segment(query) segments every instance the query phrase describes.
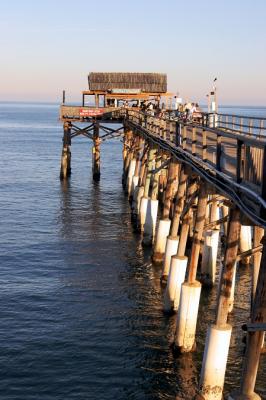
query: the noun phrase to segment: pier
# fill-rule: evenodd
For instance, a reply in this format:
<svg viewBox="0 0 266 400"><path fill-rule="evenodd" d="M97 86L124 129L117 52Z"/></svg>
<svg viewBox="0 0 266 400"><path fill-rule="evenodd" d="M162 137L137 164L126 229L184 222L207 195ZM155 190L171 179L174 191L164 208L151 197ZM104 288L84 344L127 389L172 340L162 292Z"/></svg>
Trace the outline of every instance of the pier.
<svg viewBox="0 0 266 400"><path fill-rule="evenodd" d="M152 262L162 268L161 279L164 301L161 312L176 313L175 338L172 347L175 355L197 351L197 319L202 287L215 287L217 291L217 304L215 318L207 333L198 390L198 399L213 400L222 400L228 352L232 329L229 318L234 306L235 270L245 264L252 264L252 292L250 296L250 317L243 326L243 335L247 336L241 386L229 395L230 400L259 399L259 395L254 392L261 354L264 350L264 334L266 326L266 239L264 232L266 225L266 119L250 117L219 114L217 108L194 119L186 120L179 117L171 107L173 95L167 92L166 76L162 74L141 74L91 73L89 77L89 90L83 91L81 106L66 105L65 92L59 114L63 125L63 144L61 160L60 178L65 181L71 174L71 143L79 134L92 141L92 176L95 181L100 181L100 166L101 142L118 137L123 141L122 183L132 209L132 224L142 236L143 246L150 246ZM157 113L152 109L142 110L142 102L151 102L158 108L164 101L164 112ZM217 282L217 262L218 252L222 261Z"/></svg>

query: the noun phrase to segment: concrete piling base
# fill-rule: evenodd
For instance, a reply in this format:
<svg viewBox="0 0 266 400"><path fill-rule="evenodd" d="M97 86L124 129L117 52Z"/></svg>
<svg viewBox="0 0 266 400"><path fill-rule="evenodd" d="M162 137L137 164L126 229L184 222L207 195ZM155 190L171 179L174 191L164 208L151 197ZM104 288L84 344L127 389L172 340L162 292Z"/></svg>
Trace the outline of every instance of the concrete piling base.
<svg viewBox="0 0 266 400"><path fill-rule="evenodd" d="M174 237L168 236L167 238L165 251L163 263L163 267L161 281L163 282L167 282L167 280L169 273L171 261L171 257L177 253L178 245L179 241L179 237Z"/></svg>
<svg viewBox="0 0 266 400"><path fill-rule="evenodd" d="M181 291L181 286L185 279L186 270L188 259L187 257L174 255L171 259L171 263L170 268L167 284L166 290L164 296L164 311L169 312L173 310L177 311L179 307Z"/></svg>
<svg viewBox="0 0 266 400"><path fill-rule="evenodd" d="M239 244L240 250L241 253L246 251L252 248L252 231L250 226L242 225L241 226L240 240ZM241 259L241 264L249 264L251 259L251 257L247 257L243 259Z"/></svg>
<svg viewBox="0 0 266 400"><path fill-rule="evenodd" d="M131 195L132 183L135 170L136 163L136 159L132 158L130 162L129 167L127 179L126 190L128 194L129 199Z"/></svg>
<svg viewBox="0 0 266 400"><path fill-rule="evenodd" d="M135 189L137 189L136 192L136 207L135 205L136 214L140 215L140 210L141 200L144 194L144 186L140 186Z"/></svg>
<svg viewBox="0 0 266 400"><path fill-rule="evenodd" d="M205 347L200 380L200 389L203 400L221 400L223 395L223 390L225 374L229 348L232 329L231 325L226 324L223 328L216 325L211 325L208 330L206 338Z"/></svg>
<svg viewBox="0 0 266 400"><path fill-rule="evenodd" d="M175 336L175 350L181 352L189 352L195 350L195 337L197 320L201 289L201 284L197 280L193 283L186 282L182 284L181 295L179 309L177 316L177 324Z"/></svg>
<svg viewBox="0 0 266 400"><path fill-rule="evenodd" d="M161 264L163 261L166 245L168 234L169 236L171 221L170 219L163 219L159 221L159 223L158 228L156 236L152 259L153 259L154 263L159 264Z"/></svg>
<svg viewBox="0 0 266 400"><path fill-rule="evenodd" d="M66 149L63 149L61 159L61 166L60 175L60 179L64 179L67 178L68 161L68 153Z"/></svg>
<svg viewBox="0 0 266 400"><path fill-rule="evenodd" d="M145 245L151 245L153 242L155 234L156 223L157 219L158 207L158 200L153 200L149 199L148 202L147 207L145 225L144 223L143 243Z"/></svg>
<svg viewBox="0 0 266 400"><path fill-rule="evenodd" d="M201 271L201 276L202 274L201 280L204 285L212 286L215 282L216 271L217 259L218 248L219 238L219 228L214 230L209 230L204 233L204 243L202 256Z"/></svg>
<svg viewBox="0 0 266 400"><path fill-rule="evenodd" d="M138 186L139 178L138 176L133 176L132 180L131 193L130 193L133 199L134 196L135 190Z"/></svg>
<svg viewBox="0 0 266 400"><path fill-rule="evenodd" d="M140 204L140 213L139 211L140 219L140 229L142 233L144 231L144 227L146 219L148 204L148 198L143 196L141 199Z"/></svg>

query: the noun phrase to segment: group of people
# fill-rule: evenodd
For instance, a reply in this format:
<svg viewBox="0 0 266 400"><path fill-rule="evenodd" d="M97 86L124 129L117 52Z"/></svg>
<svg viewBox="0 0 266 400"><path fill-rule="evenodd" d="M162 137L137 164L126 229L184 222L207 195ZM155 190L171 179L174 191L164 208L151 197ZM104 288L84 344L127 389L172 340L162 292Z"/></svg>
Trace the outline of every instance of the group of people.
<svg viewBox="0 0 266 400"><path fill-rule="evenodd" d="M178 104L177 108L173 111L166 110L164 102L160 107L159 103L154 103L150 101L145 101L141 103L141 111L154 116L163 117L169 114L174 117L180 119L184 121L200 121L202 117L202 111L197 103L190 102L183 104Z"/></svg>
<svg viewBox="0 0 266 400"><path fill-rule="evenodd" d="M202 111L199 106L198 103L191 103L189 102L184 104L179 104L178 108L176 111L176 116L180 119L184 120L185 121L200 121L200 120L202 117Z"/></svg>
<svg viewBox="0 0 266 400"><path fill-rule="evenodd" d="M152 116L161 117L159 118L168 117L181 120L186 122L193 121L200 122L202 117L202 111L199 106L198 103L188 102L184 104L176 102L174 104L174 110L166 110L165 104L163 103L160 104L159 101L154 101L146 100L142 101L130 102L130 104L128 100L119 100L118 103L115 99L115 104L111 103L111 99L107 99L109 106L136 107L140 108L141 111Z"/></svg>

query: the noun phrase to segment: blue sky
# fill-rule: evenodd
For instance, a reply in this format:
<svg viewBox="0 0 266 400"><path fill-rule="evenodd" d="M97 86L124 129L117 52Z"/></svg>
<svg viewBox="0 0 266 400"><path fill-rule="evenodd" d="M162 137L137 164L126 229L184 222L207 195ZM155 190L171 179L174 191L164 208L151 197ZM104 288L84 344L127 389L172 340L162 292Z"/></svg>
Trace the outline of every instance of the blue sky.
<svg viewBox="0 0 266 400"><path fill-rule="evenodd" d="M58 101L64 88L67 93L67 100L79 101L81 91L87 88L87 75L89 71L165 72L168 76L168 90L174 92L179 91L184 100L204 101L214 77L218 77L217 84L220 104L233 104L266 105L266 0L219 0L184 1L174 0L155 1L145 0L123 1L55 0L51 1L29 0L3 1L1 5L0 28L1 63L0 88L0 100L15 100Z"/></svg>

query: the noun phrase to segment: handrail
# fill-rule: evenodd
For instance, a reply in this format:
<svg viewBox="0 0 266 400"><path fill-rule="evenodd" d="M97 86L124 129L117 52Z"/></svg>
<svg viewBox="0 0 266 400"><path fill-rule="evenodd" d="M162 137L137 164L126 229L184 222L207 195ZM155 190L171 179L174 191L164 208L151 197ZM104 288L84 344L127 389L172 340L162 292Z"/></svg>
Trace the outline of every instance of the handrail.
<svg viewBox="0 0 266 400"><path fill-rule="evenodd" d="M247 119L258 120L262 120L266 121L266 117L259 117L251 116L241 115L233 114L221 113L217 113L217 115L224 116L239 118ZM204 113L204 114L208 114L208 113ZM210 114L214 114L212 113L210 113ZM265 111L266 113L266 110Z"/></svg>
<svg viewBox="0 0 266 400"><path fill-rule="evenodd" d="M240 132L238 131L235 133L230 133L230 132L219 129L219 127L213 128L214 127L204 126L193 121L189 122L185 122L177 120L173 120L166 118L161 118L157 116L153 116L147 113L140 111L131 110L131 109L128 111L133 112L147 117L151 117L159 121L173 122L177 122L182 125L185 126L193 127L198 128L204 128L204 130L214 133L220 132L219 133L220 135L226 137L234 139L244 140L248 142L249 143L262 148L266 145L266 136L264 137L258 137L258 135L250 135L244 132Z"/></svg>
<svg viewBox="0 0 266 400"><path fill-rule="evenodd" d="M231 198L248 217L256 224L266 227L265 215L266 211L266 188L264 183L266 171L265 165L266 161L266 139L245 133L233 133L217 128L212 128L196 124L170 120L165 120L133 110L123 110L124 119L148 139L152 141L181 161L189 165L207 181ZM207 137L211 135L212 144L207 145ZM171 124L175 126L175 133L173 137ZM215 160L209 160L210 153L215 156ZM230 149L234 152L231 156Z"/></svg>

